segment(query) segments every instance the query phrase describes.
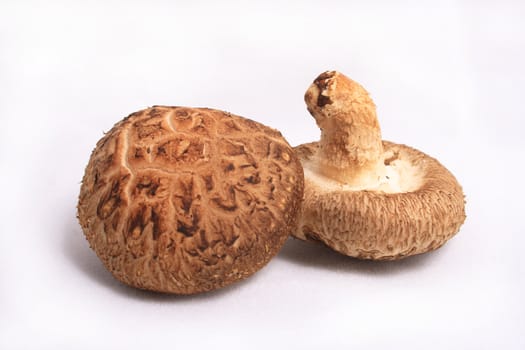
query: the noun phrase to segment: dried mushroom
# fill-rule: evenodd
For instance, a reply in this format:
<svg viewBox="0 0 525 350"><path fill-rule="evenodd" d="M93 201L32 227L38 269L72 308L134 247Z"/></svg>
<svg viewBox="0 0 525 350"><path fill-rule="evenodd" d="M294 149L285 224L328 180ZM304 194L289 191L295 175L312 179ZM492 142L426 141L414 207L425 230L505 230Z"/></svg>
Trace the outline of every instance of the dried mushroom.
<svg viewBox="0 0 525 350"><path fill-rule="evenodd" d="M305 102L321 131L321 141L301 145L295 148L304 168L305 183L303 208L299 228L294 235L299 239L319 241L343 254L364 259L397 259L435 249L441 246L458 231L465 219L464 196L461 187L451 173L434 158L407 146L382 140L374 103L364 88L339 72L329 71L320 75L305 93Z"/></svg>
<svg viewBox="0 0 525 350"><path fill-rule="evenodd" d="M224 112L212 109L156 106L132 114L115 125L98 143L89 160L82 183L78 206L79 221L90 245L115 278L133 287L169 293L188 294L213 290L249 276L264 266L280 249L296 225L303 188L303 172L299 161L292 149L279 132L256 122Z"/></svg>

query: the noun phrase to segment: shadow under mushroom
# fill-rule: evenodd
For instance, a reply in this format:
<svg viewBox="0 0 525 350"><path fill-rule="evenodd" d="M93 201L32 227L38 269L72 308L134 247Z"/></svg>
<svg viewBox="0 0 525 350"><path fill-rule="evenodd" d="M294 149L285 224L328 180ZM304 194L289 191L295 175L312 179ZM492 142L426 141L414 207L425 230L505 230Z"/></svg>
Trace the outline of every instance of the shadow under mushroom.
<svg viewBox="0 0 525 350"><path fill-rule="evenodd" d="M68 210L67 218L62 234L62 252L65 257L78 271L94 282L115 293L128 298L149 302L177 302L207 300L217 298L243 287L247 283L256 283L258 273L247 279L214 291L193 295L184 295L166 294L139 289L127 286L116 280L104 266L89 245L85 238L72 210ZM427 264L439 254L444 251L445 247L440 250L395 261L377 261L361 260L340 254L321 244L290 238L275 258L284 260L293 264L314 268L352 273L376 275L392 275L418 269L424 269Z"/></svg>
<svg viewBox="0 0 525 350"><path fill-rule="evenodd" d="M355 273L375 275L390 275L408 272L419 269L423 269L434 259L438 257L438 255L446 250L446 246L439 251L435 251L424 254L411 256L400 260L390 261L366 260L362 260L344 255L336 252L324 245L319 243L290 238L285 244L283 248L276 257L298 265L328 270L341 271L348 273Z"/></svg>

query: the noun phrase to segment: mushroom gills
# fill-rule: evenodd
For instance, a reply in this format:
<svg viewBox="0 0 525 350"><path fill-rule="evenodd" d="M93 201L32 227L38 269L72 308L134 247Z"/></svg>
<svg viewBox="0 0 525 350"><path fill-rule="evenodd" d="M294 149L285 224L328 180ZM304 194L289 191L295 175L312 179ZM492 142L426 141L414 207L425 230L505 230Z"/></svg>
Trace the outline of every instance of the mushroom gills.
<svg viewBox="0 0 525 350"><path fill-rule="evenodd" d="M406 158L401 150L389 150L384 153L385 170L384 174L378 174L375 181L352 184L352 185L339 182L323 175L318 169L322 166L318 160L318 155L314 154L310 159L302 159L305 177L327 191L361 191L363 190L387 193L404 193L416 191L423 185L423 181L422 170L418 165L411 162L407 156Z"/></svg>

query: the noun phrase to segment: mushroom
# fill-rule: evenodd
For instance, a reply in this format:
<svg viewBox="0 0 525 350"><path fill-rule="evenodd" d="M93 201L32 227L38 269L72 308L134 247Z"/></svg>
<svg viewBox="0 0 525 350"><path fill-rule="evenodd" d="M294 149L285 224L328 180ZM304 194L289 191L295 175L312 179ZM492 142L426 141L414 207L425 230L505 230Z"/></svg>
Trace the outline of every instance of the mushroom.
<svg viewBox="0 0 525 350"><path fill-rule="evenodd" d="M361 85L336 71L328 71L318 76L305 93L305 102L321 131L321 141L299 145L295 149L304 168L305 186L300 225L294 236L301 239L319 241L345 255L365 259L392 260L426 252L440 247L457 232L465 219L464 196L461 187L451 173L435 159L411 147L382 140L374 103L367 92Z"/></svg>
<svg viewBox="0 0 525 350"><path fill-rule="evenodd" d="M245 278L262 268L280 249L291 232L296 229L303 188L303 170L293 150L278 131L248 119L213 109L155 106L132 114L115 125L97 144L86 168L81 187L78 205L79 222L91 247L117 280L138 288L168 293L189 294L213 290Z"/></svg>

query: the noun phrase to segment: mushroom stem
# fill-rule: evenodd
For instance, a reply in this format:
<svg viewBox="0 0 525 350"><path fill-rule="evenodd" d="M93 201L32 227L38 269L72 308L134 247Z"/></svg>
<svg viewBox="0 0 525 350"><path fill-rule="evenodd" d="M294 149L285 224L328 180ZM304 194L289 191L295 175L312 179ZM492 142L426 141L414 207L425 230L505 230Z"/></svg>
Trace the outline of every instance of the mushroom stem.
<svg viewBox="0 0 525 350"><path fill-rule="evenodd" d="M380 184L386 173L384 162L381 134L374 103L367 92L361 85L336 71L327 71L318 76L305 93L305 101L309 111L315 119L321 131L320 147L316 159L317 171L324 176L350 186L364 188L373 187Z"/></svg>

